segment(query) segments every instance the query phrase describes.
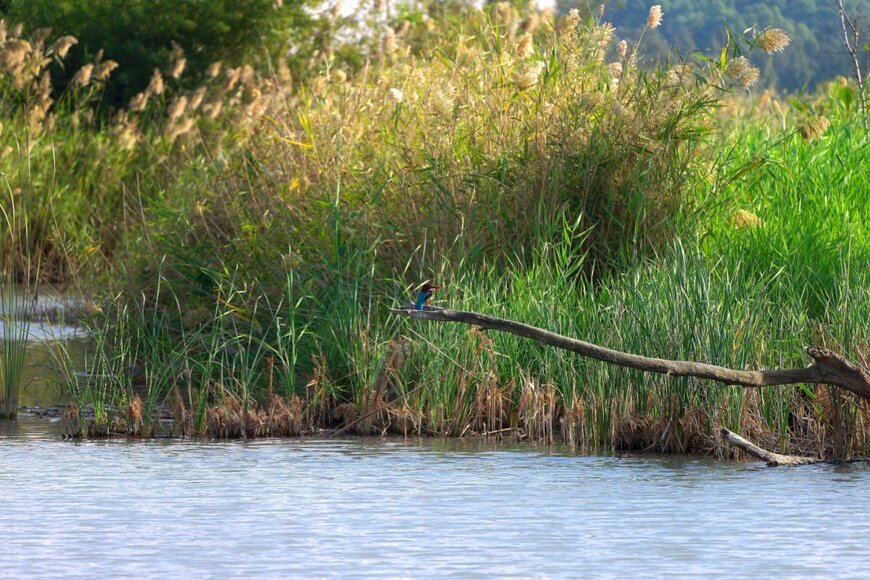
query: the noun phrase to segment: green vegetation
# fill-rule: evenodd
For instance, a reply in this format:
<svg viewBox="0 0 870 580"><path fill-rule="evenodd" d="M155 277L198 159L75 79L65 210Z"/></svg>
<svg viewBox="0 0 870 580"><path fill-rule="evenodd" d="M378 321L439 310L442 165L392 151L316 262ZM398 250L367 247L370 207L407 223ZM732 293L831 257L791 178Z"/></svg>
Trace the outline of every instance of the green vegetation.
<svg viewBox="0 0 870 580"><path fill-rule="evenodd" d="M170 417L174 433L232 437L309 432L321 427L348 427L354 433L505 434L541 441L564 440L584 448L650 450L725 454L716 427L727 426L769 446L843 456L868 449L866 406L837 390L804 386L753 391L614 368L501 335L392 317L387 311L427 278L441 282L440 304L492 313L626 351L744 368L804 366L803 347L823 344L859 361L865 355L870 297L867 190L866 139L845 100L854 88L789 105L765 95L750 116L739 113L747 98L734 99L726 89L742 89L760 74L740 56L759 42L745 37L723 61L694 60L638 67L633 44L615 45L613 28L575 12L558 21L500 3L482 12L457 8L446 14L436 2L428 13L402 13L383 37L360 41L371 61L359 70L338 59L323 58L309 82L294 86L279 74L262 79L252 67L225 68L199 86L151 82L130 107L113 112L107 124L90 121L107 78L75 83L54 98L39 92L43 68L6 68L2 143L20 153L2 169L14 184L7 192L29 219L8 223L0 233L7 241L26 228L32 240L26 253L2 245L4 265L35 258L50 280L87 279L105 286L102 312L85 321L93 338L87 381L80 381L60 344L58 353L75 406L65 423L69 435L152 434ZM33 39L22 62L41 61ZM655 30L644 30L641 48Z"/></svg>
<svg viewBox="0 0 870 580"><path fill-rule="evenodd" d="M0 281L0 419L16 418L29 332L29 318L30 310L26 296L21 297L18 288L7 279Z"/></svg>
<svg viewBox="0 0 870 580"><path fill-rule="evenodd" d="M53 69L55 86L65 87L83 65L97 59L98 54L121 65L106 87L104 105L124 105L147 86L155 70L165 70L168 62L174 64L163 74L177 80L186 69L185 82L189 87L205 79L208 67L218 60L233 66L245 60L253 61L264 53L277 54L312 32L311 20L303 9L304 0L288 0L277 3L273 0L188 0L181 2L170 0L101 0L89 2L74 0L12 0L8 10L11 21L23 23L28 30L50 29L56 37L72 34L78 41L60 66Z"/></svg>

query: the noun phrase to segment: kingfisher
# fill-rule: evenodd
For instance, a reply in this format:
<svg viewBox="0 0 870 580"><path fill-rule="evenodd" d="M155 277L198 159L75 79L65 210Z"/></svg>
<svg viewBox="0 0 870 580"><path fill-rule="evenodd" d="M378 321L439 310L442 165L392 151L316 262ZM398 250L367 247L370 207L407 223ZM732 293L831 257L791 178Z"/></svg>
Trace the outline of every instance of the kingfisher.
<svg viewBox="0 0 870 580"><path fill-rule="evenodd" d="M431 284L427 282L421 287L415 302L415 306L417 310L424 310L427 301L432 297L434 290L441 288L437 285Z"/></svg>

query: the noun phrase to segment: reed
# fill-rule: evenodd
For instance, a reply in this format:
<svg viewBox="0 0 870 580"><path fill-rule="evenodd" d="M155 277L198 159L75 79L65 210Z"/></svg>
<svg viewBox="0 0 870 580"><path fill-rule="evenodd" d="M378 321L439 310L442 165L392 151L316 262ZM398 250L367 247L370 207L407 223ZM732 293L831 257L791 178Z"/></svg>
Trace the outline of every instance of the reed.
<svg viewBox="0 0 870 580"><path fill-rule="evenodd" d="M18 174L14 177L0 172L0 200L0 228L3 232L0 242L0 254L4 254L0 261L0 418L15 418L17 414L19 397L30 333L30 325L35 311L36 299L33 282L39 275L40 260L38 256L31 256L27 251L34 237L30 216L35 209L20 193L34 185L30 177L31 164L26 149L29 144L29 134L25 133L22 141L18 145L25 148L25 153L18 152L13 158Z"/></svg>
<svg viewBox="0 0 870 580"><path fill-rule="evenodd" d="M192 422L187 434L234 437L301 432L353 424L352 432L464 436L494 433L538 441L565 441L585 449L613 449L729 455L717 438L718 426L727 426L789 451L819 449L838 457L866 451L866 417L852 399L823 389L785 388L751 391L683 379L669 379L611 367L527 343L516 337L388 317L384 311L397 297L352 285L340 288L304 331L291 338L301 352L318 353L302 373L309 383L293 385L289 392L277 394L259 343L275 345L275 331L267 321L289 316L282 308L256 309L232 289L232 279L225 280L223 307L201 325L198 338L172 339L177 327L167 323L165 339L152 342L146 364L186 381L185 365L198 364L196 400L204 419ZM861 322L870 310L870 285L864 282L820 292L821 310L809 317L805 292L799 285L800 272L773 270L764 273L741 262L735 244L730 255L714 259L677 243L668 256L634 269L592 280L581 275L583 256L576 253L576 228L566 226L562 241L539 249L526 269L512 271L481 263L444 273L443 305L490 312L625 350L655 356L701 360L738 368L799 366L805 344L821 344L861 355ZM845 258L839 274L846 277L856 265ZM227 353L227 345L247 349L249 354Z"/></svg>
<svg viewBox="0 0 870 580"><path fill-rule="evenodd" d="M28 344L30 323L33 311L32 298L17 285L9 275L0 279L0 320L2 348L0 352L0 399L0 418L13 419L17 416L19 397Z"/></svg>

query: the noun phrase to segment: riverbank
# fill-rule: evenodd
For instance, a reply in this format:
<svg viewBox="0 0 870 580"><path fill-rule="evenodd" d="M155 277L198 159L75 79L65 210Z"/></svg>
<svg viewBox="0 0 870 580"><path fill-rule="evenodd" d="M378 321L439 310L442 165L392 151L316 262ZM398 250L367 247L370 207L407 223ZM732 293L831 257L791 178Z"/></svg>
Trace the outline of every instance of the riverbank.
<svg viewBox="0 0 870 580"><path fill-rule="evenodd" d="M168 80L180 54L127 106L94 119L103 84L51 104L54 119L32 119L18 100L7 99L4 140L28 136L33 145L3 160L15 211L2 225L5 279L77 285L97 302L80 320L90 338L84 362L63 339L52 344L54 364L70 407L68 436L149 435L166 420L178 435L230 438L343 429L362 435L389 433L456 437L494 433L597 450L639 449L726 457L718 430L724 426L774 450L845 458L869 453L867 402L824 386L777 387L748 391L686 378L657 377L587 361L511 337L396 318L388 309L409 299L426 279L441 284L432 303L508 318L623 351L747 370L806 366L805 347L823 346L859 363L867 359L866 321L870 318L870 225L868 147L852 83L836 80L817 95L788 99L770 92L746 96L761 74L744 55L787 48L787 34L768 29L731 35L721 58L643 64L633 57L643 37L624 41L599 15L575 12L561 16L503 5L445 15L434 2L419 18L400 15L359 68L328 59L309 63L318 73L298 83L276 71L218 66L198 87ZM652 11L649 30L662 19ZM27 82L42 83L29 68Z"/></svg>

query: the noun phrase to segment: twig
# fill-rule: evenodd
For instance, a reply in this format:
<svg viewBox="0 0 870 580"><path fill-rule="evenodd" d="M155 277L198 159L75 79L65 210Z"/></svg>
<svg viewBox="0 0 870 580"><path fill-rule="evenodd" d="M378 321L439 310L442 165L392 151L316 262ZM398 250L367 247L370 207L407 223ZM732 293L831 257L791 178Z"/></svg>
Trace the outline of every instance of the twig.
<svg viewBox="0 0 870 580"><path fill-rule="evenodd" d="M361 416L340 428L329 435L330 438L337 436L345 432L362 421L386 409L391 405L403 400L422 389L426 384L417 387L401 395L392 401L379 406L373 410Z"/></svg>
<svg viewBox="0 0 870 580"><path fill-rule="evenodd" d="M862 120L865 131L867 128L867 107L863 79L858 53L860 46L861 32L858 28L855 23L848 15L845 8L843 0L835 0L836 5L839 13L845 46L852 59L859 93L862 113ZM850 31L852 35L852 39L850 41Z"/></svg>

